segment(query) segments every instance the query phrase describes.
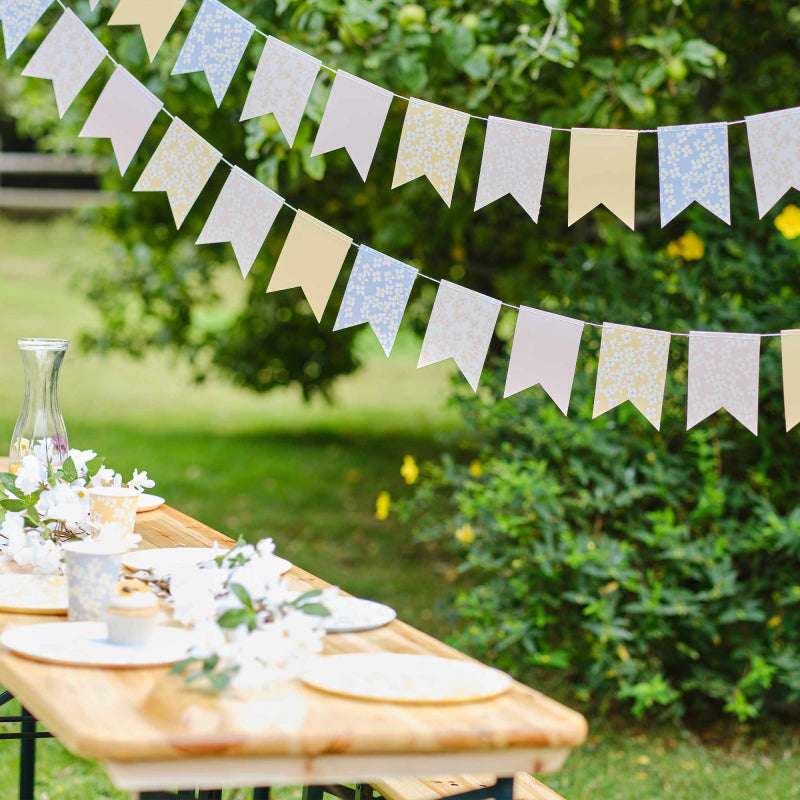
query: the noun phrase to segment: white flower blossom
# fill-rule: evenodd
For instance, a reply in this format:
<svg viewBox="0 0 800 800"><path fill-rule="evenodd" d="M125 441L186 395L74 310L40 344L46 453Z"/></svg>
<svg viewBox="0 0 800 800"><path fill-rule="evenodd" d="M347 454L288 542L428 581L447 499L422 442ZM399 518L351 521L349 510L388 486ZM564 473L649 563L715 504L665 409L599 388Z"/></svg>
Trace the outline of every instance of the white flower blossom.
<svg viewBox="0 0 800 800"><path fill-rule="evenodd" d="M68 454L75 466L79 476L84 476L88 473L87 463L97 457L97 453L91 449L82 451L75 449L70 449Z"/></svg>
<svg viewBox="0 0 800 800"><path fill-rule="evenodd" d="M155 486L155 481L148 478L147 471L139 472L135 467L133 471L133 476L128 483L129 488L142 492L146 489L151 488Z"/></svg>
<svg viewBox="0 0 800 800"><path fill-rule="evenodd" d="M32 495L47 479L47 470L43 463L34 455L28 455L22 458L22 465L16 474L15 481L15 487L26 495Z"/></svg>

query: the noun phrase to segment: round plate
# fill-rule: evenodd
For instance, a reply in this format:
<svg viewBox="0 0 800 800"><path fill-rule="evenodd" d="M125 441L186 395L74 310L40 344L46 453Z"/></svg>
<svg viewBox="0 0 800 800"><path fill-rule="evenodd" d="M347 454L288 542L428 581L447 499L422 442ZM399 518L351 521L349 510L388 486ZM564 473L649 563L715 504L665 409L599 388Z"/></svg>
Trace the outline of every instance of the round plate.
<svg viewBox="0 0 800 800"><path fill-rule="evenodd" d="M72 666L114 668L151 667L168 665L185 658L191 643L191 633L174 627L156 626L149 642L142 646L127 646L111 644L107 639L107 625L102 622L60 622L10 627L0 637L0 642L16 655L38 661Z"/></svg>
<svg viewBox="0 0 800 800"><path fill-rule="evenodd" d="M178 547L176 548L154 548L127 553L122 558L122 565L131 571L146 570L151 570L157 574L164 574L176 569L201 564L227 551L215 550L211 548L200 548ZM285 559L273 556L277 559L281 574L289 571L293 565Z"/></svg>
<svg viewBox="0 0 800 800"><path fill-rule="evenodd" d="M165 503L165 499L159 496L143 493L138 496L137 505L137 513L142 512L151 511L156 509Z"/></svg>
<svg viewBox="0 0 800 800"><path fill-rule="evenodd" d="M329 605L331 616L320 619L327 633L362 632L382 627L393 621L397 616L395 610L386 605L365 599L345 596L337 596Z"/></svg>
<svg viewBox="0 0 800 800"><path fill-rule="evenodd" d="M47 615L66 614L68 606L68 597L65 576L42 576L26 574L0 574L0 611L4 612Z"/></svg>
<svg viewBox="0 0 800 800"><path fill-rule="evenodd" d="M316 689L335 694L360 699L400 703L424 703L428 704L468 702L489 699L506 691L512 684L512 679L506 673L474 662L419 655L387 653L356 653L320 657L314 660L301 675L301 680Z"/></svg>

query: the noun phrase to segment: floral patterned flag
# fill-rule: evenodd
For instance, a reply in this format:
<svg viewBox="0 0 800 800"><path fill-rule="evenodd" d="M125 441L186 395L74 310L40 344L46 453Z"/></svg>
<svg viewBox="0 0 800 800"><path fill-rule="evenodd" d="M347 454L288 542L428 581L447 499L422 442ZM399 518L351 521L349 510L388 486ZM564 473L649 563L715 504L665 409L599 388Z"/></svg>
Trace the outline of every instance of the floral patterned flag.
<svg viewBox="0 0 800 800"><path fill-rule="evenodd" d="M437 363L452 357L474 391L476 391L501 306L500 301L442 279L438 291L424 339L417 368Z"/></svg>
<svg viewBox="0 0 800 800"><path fill-rule="evenodd" d="M416 269L363 245L359 245L359 252L353 267L333 330L336 331L366 322L371 326L386 354L390 355L414 283L418 274Z"/></svg>
<svg viewBox="0 0 800 800"><path fill-rule="evenodd" d="M121 66L117 66L114 72L99 96L80 133L79 137L98 138L110 138L121 174L125 173L147 132L163 106L162 102L152 94L137 80Z"/></svg>
<svg viewBox="0 0 800 800"><path fill-rule="evenodd" d="M752 433L757 435L760 344L761 337L755 334L690 331L689 341L687 416L687 431L719 409L726 410Z"/></svg>
<svg viewBox="0 0 800 800"><path fill-rule="evenodd" d="M176 75L204 71L217 106L221 104L254 30L254 25L217 0L204 0L201 6L171 74Z"/></svg>
<svg viewBox="0 0 800 800"><path fill-rule="evenodd" d="M219 162L221 154L181 120L175 117L132 191L166 191L177 229L179 228Z"/></svg>
<svg viewBox="0 0 800 800"><path fill-rule="evenodd" d="M2 22L6 58L10 58L31 30L54 0L0 0L0 22Z"/></svg>
<svg viewBox="0 0 800 800"><path fill-rule="evenodd" d="M584 326L582 321L521 305L517 319L504 395L508 397L530 387L540 384L546 393L552 398L563 414L567 414L574 378L580 342Z"/></svg>
<svg viewBox="0 0 800 800"><path fill-rule="evenodd" d="M273 113L290 147L294 141L320 67L321 61L269 35L259 62L240 119L242 121L268 114Z"/></svg>
<svg viewBox="0 0 800 800"><path fill-rule="evenodd" d="M730 225L730 205L728 139L728 123L708 123L706 124L658 127L658 140L660 200L662 227L695 201Z"/></svg>
<svg viewBox="0 0 800 800"><path fill-rule="evenodd" d="M86 83L105 58L107 51L92 33L71 10L67 9L50 31L22 72L23 76L52 80L59 116L62 117Z"/></svg>
<svg viewBox="0 0 800 800"><path fill-rule="evenodd" d="M377 147L393 96L391 92L367 82L340 69L336 75L311 153L312 157L343 147L347 150L361 177L365 181Z"/></svg>
<svg viewBox="0 0 800 800"><path fill-rule="evenodd" d="M636 407L655 428L659 430L671 336L669 332L621 325L605 322L603 326L593 413L593 419L628 400Z"/></svg>
<svg viewBox="0 0 800 800"><path fill-rule="evenodd" d="M508 194L512 195L534 221L538 221L545 172L552 128L490 116L488 122L475 205L475 211Z"/></svg>
<svg viewBox="0 0 800 800"><path fill-rule="evenodd" d="M268 286L267 293L292 288L301 288L308 300L318 322L320 321L339 273L352 243L352 239L300 210L296 215Z"/></svg>
<svg viewBox="0 0 800 800"><path fill-rule="evenodd" d="M787 109L745 117L759 216L761 219L790 188L800 189L800 107Z"/></svg>
<svg viewBox="0 0 800 800"><path fill-rule="evenodd" d="M418 177L426 176L449 208L451 202L461 150L469 118L468 114L411 97L404 122L393 179L392 188L398 187Z"/></svg>
<svg viewBox="0 0 800 800"><path fill-rule="evenodd" d="M196 243L201 244L230 242L232 246L243 277L247 276L284 202L280 196L237 167L233 167Z"/></svg>
<svg viewBox="0 0 800 800"><path fill-rule="evenodd" d="M800 330L781 330L781 342L785 420L787 432L800 422Z"/></svg>
<svg viewBox="0 0 800 800"><path fill-rule="evenodd" d="M150 61L154 59L176 19L184 5L186 0L120 0L108 22L109 25L139 25Z"/></svg>

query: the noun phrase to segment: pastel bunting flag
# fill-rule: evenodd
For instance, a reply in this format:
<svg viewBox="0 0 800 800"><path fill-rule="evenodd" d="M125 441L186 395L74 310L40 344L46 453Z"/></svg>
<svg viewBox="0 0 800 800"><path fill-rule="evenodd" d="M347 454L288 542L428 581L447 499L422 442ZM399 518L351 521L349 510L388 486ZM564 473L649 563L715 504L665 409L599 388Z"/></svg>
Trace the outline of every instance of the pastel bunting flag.
<svg viewBox="0 0 800 800"><path fill-rule="evenodd" d="M659 183L660 191L661 225L665 225L695 201L730 225L729 157L728 152L728 125L723 123L658 127Z"/></svg>
<svg viewBox="0 0 800 800"><path fill-rule="evenodd" d="M586 129L572 128L570 138L568 189L568 224L571 225L597 206L601 204L623 221L629 228L634 229L635 202L635 183L638 131L628 130Z"/></svg>
<svg viewBox="0 0 800 800"><path fill-rule="evenodd" d="M6 58L10 58L44 13L50 6L54 0L0 0L0 22L2 22Z"/></svg>
<svg viewBox="0 0 800 800"><path fill-rule="evenodd" d="M576 368L578 354L584 323L571 318L524 306L520 306L516 324L504 394L506 398L539 383L556 404L563 414L567 414Z"/></svg>
<svg viewBox="0 0 800 800"><path fill-rule="evenodd" d="M762 218L790 188L800 189L800 107L787 109L745 117L759 217Z"/></svg>
<svg viewBox="0 0 800 800"><path fill-rule="evenodd" d="M266 44L259 61L241 116L242 121L272 113L291 148L294 141L321 64L320 60L269 35Z"/></svg>
<svg viewBox="0 0 800 800"><path fill-rule="evenodd" d="M760 345L761 337L755 334L691 331L689 338L687 417L687 430L691 428L718 410L726 410L752 433L757 435Z"/></svg>
<svg viewBox="0 0 800 800"><path fill-rule="evenodd" d="M488 120L475 205L475 210L482 208L507 194L511 195L522 207L534 221L538 222L542 192L552 128L490 116Z"/></svg>
<svg viewBox="0 0 800 800"><path fill-rule="evenodd" d="M412 288L418 274L416 269L387 256L364 245L360 245L358 254L351 273L333 330L340 330L367 322L375 333L385 353L389 357L405 311Z"/></svg>
<svg viewBox="0 0 800 800"><path fill-rule="evenodd" d="M301 288L307 299L318 322L320 321L342 266L352 243L352 239L300 210L296 215L268 286L267 293L286 289Z"/></svg>
<svg viewBox="0 0 800 800"><path fill-rule="evenodd" d="M89 0L89 3L91 10L94 10L100 1L101 0Z"/></svg>
<svg viewBox="0 0 800 800"><path fill-rule="evenodd" d="M164 191L167 195L177 228L179 228L219 162L221 154L181 120L176 117L172 121L167 131L132 191Z"/></svg>
<svg viewBox="0 0 800 800"><path fill-rule="evenodd" d="M108 22L109 25L136 25L140 26L149 58L152 62L187 0L120 0Z"/></svg>
<svg viewBox="0 0 800 800"><path fill-rule="evenodd" d="M342 147L346 149L363 180L366 180L390 106L393 96L391 92L361 79L340 69L336 74L311 155L320 155Z"/></svg>
<svg viewBox="0 0 800 800"><path fill-rule="evenodd" d="M237 167L233 167L196 243L203 244L230 242L243 277L247 276L284 202L280 196Z"/></svg>
<svg viewBox="0 0 800 800"><path fill-rule="evenodd" d="M602 332L593 414L595 418L629 400L655 428L659 429L661 416L671 335L667 332L604 322Z"/></svg>
<svg viewBox="0 0 800 800"><path fill-rule="evenodd" d="M418 364L418 368L452 358L467 380L472 389L476 392L501 306L500 301L453 283L442 280L439 287L426 331Z"/></svg>
<svg viewBox="0 0 800 800"><path fill-rule="evenodd" d="M125 173L151 125L163 106L162 102L145 88L142 84L121 66L117 66L114 72L99 96L79 135L84 138L110 138L121 174Z"/></svg>
<svg viewBox="0 0 800 800"><path fill-rule="evenodd" d="M781 344L784 400L786 430L787 432L800 422L800 330L781 330Z"/></svg>
<svg viewBox="0 0 800 800"><path fill-rule="evenodd" d="M422 176L426 176L447 205L451 203L461 151L469 117L466 113L417 99L411 97L404 121L392 184L393 189Z"/></svg>
<svg viewBox="0 0 800 800"><path fill-rule="evenodd" d="M50 31L22 72L23 76L52 80L59 117L63 116L78 94L106 56L107 51L95 36L71 10L67 9Z"/></svg>
<svg viewBox="0 0 800 800"><path fill-rule="evenodd" d="M254 30L255 26L218 0L204 0L187 37L171 74L176 75L203 71L206 76L217 106L221 104Z"/></svg>

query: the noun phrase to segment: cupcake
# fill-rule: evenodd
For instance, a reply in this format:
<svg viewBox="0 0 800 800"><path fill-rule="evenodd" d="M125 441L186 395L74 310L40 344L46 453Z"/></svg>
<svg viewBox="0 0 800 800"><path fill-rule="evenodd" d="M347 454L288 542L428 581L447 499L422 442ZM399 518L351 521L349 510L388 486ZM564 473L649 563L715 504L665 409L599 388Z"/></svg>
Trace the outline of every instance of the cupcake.
<svg viewBox="0 0 800 800"><path fill-rule="evenodd" d="M159 611L158 600L144 583L134 580L126 580L117 583L106 611L109 641L114 644L140 646L146 644L152 634Z"/></svg>

